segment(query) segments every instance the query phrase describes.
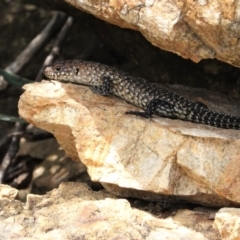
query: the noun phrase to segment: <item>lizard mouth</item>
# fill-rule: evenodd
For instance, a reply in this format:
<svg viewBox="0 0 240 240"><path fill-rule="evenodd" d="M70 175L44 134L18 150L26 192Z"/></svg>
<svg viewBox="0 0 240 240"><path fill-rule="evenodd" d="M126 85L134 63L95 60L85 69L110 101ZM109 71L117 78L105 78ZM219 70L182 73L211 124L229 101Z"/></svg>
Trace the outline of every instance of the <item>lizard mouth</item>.
<svg viewBox="0 0 240 240"><path fill-rule="evenodd" d="M55 76L53 75L57 75L53 73L52 68L53 67L46 67L44 71L44 75L48 78L51 78Z"/></svg>

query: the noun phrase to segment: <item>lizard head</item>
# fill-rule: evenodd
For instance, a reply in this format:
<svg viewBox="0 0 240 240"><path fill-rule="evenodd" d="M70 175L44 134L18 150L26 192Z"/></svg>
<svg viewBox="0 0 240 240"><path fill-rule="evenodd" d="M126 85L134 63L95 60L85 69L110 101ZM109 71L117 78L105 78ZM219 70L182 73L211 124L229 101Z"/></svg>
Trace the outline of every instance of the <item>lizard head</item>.
<svg viewBox="0 0 240 240"><path fill-rule="evenodd" d="M103 84L103 79L102 77L106 75L105 69L108 68L104 65L97 63L79 60L67 60L65 61L58 61L54 63L50 66L46 67L44 71L45 76L49 79L58 81L75 83L80 84L95 86L98 86Z"/></svg>
<svg viewBox="0 0 240 240"><path fill-rule="evenodd" d="M63 81L71 81L75 73L76 69L75 70L73 63L72 65L72 61L57 61L52 65L45 68L44 73L46 77L52 80Z"/></svg>

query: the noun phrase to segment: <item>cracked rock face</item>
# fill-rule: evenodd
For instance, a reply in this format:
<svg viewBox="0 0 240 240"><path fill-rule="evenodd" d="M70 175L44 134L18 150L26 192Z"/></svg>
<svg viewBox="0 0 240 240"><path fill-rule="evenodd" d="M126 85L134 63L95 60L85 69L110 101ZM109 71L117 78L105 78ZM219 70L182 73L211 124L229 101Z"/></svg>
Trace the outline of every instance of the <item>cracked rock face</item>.
<svg viewBox="0 0 240 240"><path fill-rule="evenodd" d="M174 218L170 217L163 219L158 218L150 214L140 210L132 208L127 200L121 199L116 199L111 195L101 191L95 192L91 191L86 185L79 183L62 183L60 187L42 196L29 194L25 203L0 195L0 226L1 230L0 235L0 239L21 239L58 239L62 240L75 239L94 239L98 240L113 239L141 239L158 240L160 236L162 238L178 240L182 239L213 240L219 239L219 235L217 231L212 228L212 222L201 217L204 213L189 211L176 213ZM0 192L5 191L16 191L0 184ZM193 225L192 223L197 221L198 223ZM184 222L181 225L180 221Z"/></svg>
<svg viewBox="0 0 240 240"><path fill-rule="evenodd" d="M133 0L123 1L99 1L101 0L91 1L82 0L80 1L66 0L66 2L76 8L87 12L103 20L121 27L134 29L140 31L146 39L156 46L162 49L173 52L185 58L189 58L197 63L200 59L215 58L239 67L240 63L239 46L238 41L240 34L239 28L240 8L238 1L228 0L227 1L215 0L208 1L204 0L192 1L194 0L180 1L173 0L155 1L148 1L144 0L138 1Z"/></svg>
<svg viewBox="0 0 240 240"><path fill-rule="evenodd" d="M112 195L103 191L99 191L95 192L89 189L85 184L68 182L69 183L62 183L58 188L53 190L42 196L38 195L29 194L25 204L17 200L18 191L5 185L0 185L0 239L22 240L29 239L57 239L61 240L80 239L91 239L95 240L116 239L146 239L150 240L169 239L180 240L185 239L208 240L234 240L239 239L239 227L240 217L239 210L235 208L222 208L216 214L215 220L211 220L211 214L215 214L215 211L204 208L200 208L192 210L178 210L166 217L154 216L144 211L132 208L127 200L123 199L117 199Z"/></svg>
<svg viewBox="0 0 240 240"><path fill-rule="evenodd" d="M155 117L151 120L124 114L127 111L135 109L135 107L113 96L105 97L94 94L86 87L54 82L43 82L26 85L25 90L19 102L19 112L22 117L33 124L54 134L60 144L69 156L73 159L82 161L87 168L92 180L102 182L104 187L113 193L122 196L136 197L144 199L162 200L163 196L172 196L207 205L216 206L240 205L240 182L239 178L240 172L240 131L221 129L177 120Z"/></svg>

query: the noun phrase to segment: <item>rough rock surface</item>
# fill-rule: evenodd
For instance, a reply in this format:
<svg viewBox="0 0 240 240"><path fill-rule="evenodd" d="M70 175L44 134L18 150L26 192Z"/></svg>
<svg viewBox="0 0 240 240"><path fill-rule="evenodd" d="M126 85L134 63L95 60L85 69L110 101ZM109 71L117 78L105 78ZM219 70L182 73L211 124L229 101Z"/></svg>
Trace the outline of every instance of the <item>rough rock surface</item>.
<svg viewBox="0 0 240 240"><path fill-rule="evenodd" d="M196 1L192 0L176 0L152 1L142 0L138 1L134 0L123 1L117 0L108 1L64 0L68 3L77 8L92 14L101 19L121 27L134 29L140 31L152 44L161 48L178 54L185 58L189 58L196 62L202 59L211 58L216 58L236 66L240 67L240 57L239 53L240 46L238 42L240 34L239 28L240 8L238 1L230 0L220 1L222 0L200 0Z"/></svg>
<svg viewBox="0 0 240 240"><path fill-rule="evenodd" d="M107 188L116 194L124 196L131 196L146 199L162 199L161 194L175 196L203 204L215 206L223 206L240 205L240 182L239 178L240 172L240 131L221 129L183 121L156 117L151 120L124 114L128 110L136 108L115 97L104 97L94 94L86 87L56 82L44 82L25 85L25 91L19 102L19 112L21 116L38 127L53 133L62 147L72 159L81 160L86 166L92 180L101 182ZM217 103L223 107L220 102Z"/></svg>
<svg viewBox="0 0 240 240"><path fill-rule="evenodd" d="M1 185L0 190L0 199L5 199L3 198L10 200L10 201L15 199L16 198L18 194L18 190L7 185L2 185L1 183L0 187Z"/></svg>
<svg viewBox="0 0 240 240"><path fill-rule="evenodd" d="M236 240L240 239L240 209L232 208L222 208L224 209L220 209L218 213L216 215L214 223L215 226L218 230L221 236L221 239L226 240Z"/></svg>
<svg viewBox="0 0 240 240"><path fill-rule="evenodd" d="M176 213L174 218L183 220L184 224L181 224L179 220L174 220L172 216L165 219L161 219L143 211L132 208L127 200L121 199L114 199L114 197L102 191L94 192L83 184L79 183L62 183L60 187L42 196L29 194L25 203L9 198L0 197L0 239L22 240L39 239L57 239L61 240L76 239L90 239L94 240L117 239L125 240L130 239L141 239L154 240L165 239L178 240L183 239L206 240L215 240L219 239L219 233L211 227L213 220L203 220L199 221L199 214L193 211L181 212ZM0 192L6 187L0 184ZM192 223L188 221L190 214ZM14 190L8 188L10 192ZM193 229L199 228L198 231Z"/></svg>

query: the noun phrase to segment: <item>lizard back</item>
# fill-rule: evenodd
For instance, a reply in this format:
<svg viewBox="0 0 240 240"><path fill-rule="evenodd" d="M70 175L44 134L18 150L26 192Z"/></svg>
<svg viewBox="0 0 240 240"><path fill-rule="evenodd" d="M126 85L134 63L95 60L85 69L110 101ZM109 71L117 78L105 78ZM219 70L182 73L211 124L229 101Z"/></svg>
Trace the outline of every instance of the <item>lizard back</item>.
<svg viewBox="0 0 240 240"><path fill-rule="evenodd" d="M222 128L227 128L240 129L240 118L238 117L212 111L207 108L204 104L192 102L177 94L164 88L159 87L157 84L151 83L142 78L135 77L125 72L109 66L98 63L87 61L77 60L57 61L52 66L45 68L45 76L50 79L60 81L86 85L93 87L94 92L104 95L111 94L115 95L138 107L142 108L146 111L150 111L150 115L153 113L160 116L172 118L177 118ZM136 114L140 112L130 112L130 113L144 116L144 114ZM106 87L108 91L105 93Z"/></svg>

